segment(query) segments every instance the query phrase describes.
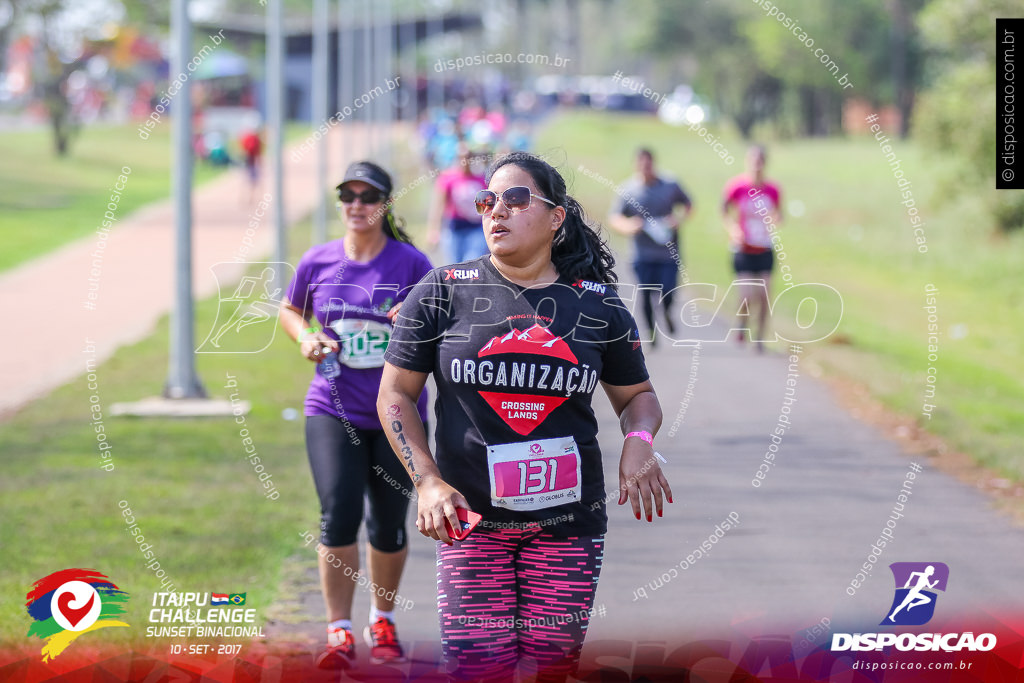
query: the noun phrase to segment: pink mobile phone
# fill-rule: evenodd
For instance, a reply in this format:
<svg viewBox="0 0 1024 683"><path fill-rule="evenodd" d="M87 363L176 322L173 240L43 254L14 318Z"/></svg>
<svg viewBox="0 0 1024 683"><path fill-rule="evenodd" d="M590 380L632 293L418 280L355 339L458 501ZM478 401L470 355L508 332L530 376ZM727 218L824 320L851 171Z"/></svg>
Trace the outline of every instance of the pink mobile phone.
<svg viewBox="0 0 1024 683"><path fill-rule="evenodd" d="M457 516L460 521L461 528L457 533L452 527L446 516L445 519L445 525L448 535L455 540L464 540L475 528L482 519L481 515L470 510L460 507L456 507Z"/></svg>

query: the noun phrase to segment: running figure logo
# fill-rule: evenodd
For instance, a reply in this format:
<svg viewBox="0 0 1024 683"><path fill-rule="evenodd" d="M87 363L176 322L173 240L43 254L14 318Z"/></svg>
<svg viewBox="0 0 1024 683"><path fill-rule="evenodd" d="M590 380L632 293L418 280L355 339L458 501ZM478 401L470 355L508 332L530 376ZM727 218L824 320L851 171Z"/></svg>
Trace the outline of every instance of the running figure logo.
<svg viewBox="0 0 1024 683"><path fill-rule="evenodd" d="M894 577L896 589L892 605L880 625L922 625L928 622L933 616L937 598L936 590L945 592L949 574L948 565L938 562L899 562L889 565Z"/></svg>
<svg viewBox="0 0 1024 683"><path fill-rule="evenodd" d="M266 263L258 275L245 275L236 285L231 276L238 267L233 261L211 265L218 287L219 297L217 317L203 342L196 349L196 353L257 353L267 348L273 340L277 326L277 316L286 283L276 283L275 265L282 266L282 276L287 277L295 273L289 264ZM257 326L250 330L242 331L251 326Z"/></svg>

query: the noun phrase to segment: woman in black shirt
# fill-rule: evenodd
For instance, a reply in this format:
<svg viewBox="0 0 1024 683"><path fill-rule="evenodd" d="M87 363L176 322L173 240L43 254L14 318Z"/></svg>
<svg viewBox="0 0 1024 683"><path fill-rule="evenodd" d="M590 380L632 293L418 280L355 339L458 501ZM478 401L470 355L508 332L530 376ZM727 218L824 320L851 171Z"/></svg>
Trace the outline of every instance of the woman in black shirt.
<svg viewBox="0 0 1024 683"><path fill-rule="evenodd" d="M488 173L488 188L476 198L490 255L432 271L412 290L399 315L386 355L377 408L392 444L413 479L418 495L417 529L438 542L439 611L444 652L458 664L457 678L510 678L520 658L534 660L541 680L563 680L578 660L600 571L607 520L598 426L590 401L599 380L618 415L624 438L619 468L619 505L629 501L637 518L661 516L664 497L671 501L671 491L654 454L652 442L663 415L645 366L635 322L615 293L614 260L603 240L586 223L581 205L567 194L564 181L555 169L534 155L515 153L498 159ZM437 383L436 463L414 404L430 373ZM465 540L454 545L444 521L458 529L457 506L482 514L480 526Z"/></svg>

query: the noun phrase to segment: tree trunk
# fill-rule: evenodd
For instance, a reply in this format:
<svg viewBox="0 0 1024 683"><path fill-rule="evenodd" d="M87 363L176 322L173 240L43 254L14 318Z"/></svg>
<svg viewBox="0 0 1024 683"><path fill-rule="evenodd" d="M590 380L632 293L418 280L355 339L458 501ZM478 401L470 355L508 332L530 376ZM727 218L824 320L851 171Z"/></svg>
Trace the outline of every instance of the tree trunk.
<svg viewBox="0 0 1024 683"><path fill-rule="evenodd" d="M890 36L891 72L894 89L895 103L900 115L899 133L901 138L906 138L909 133L914 97L910 60L913 29L909 12L904 0L888 0L886 5L892 19Z"/></svg>
<svg viewBox="0 0 1024 683"><path fill-rule="evenodd" d="M50 116L54 147L55 154L59 157L66 157L68 152L69 134L64 115L57 112L51 111Z"/></svg>
<svg viewBox="0 0 1024 683"><path fill-rule="evenodd" d="M816 125L815 126L816 112L815 93L813 88L809 86L801 86L799 92L800 108L801 128L805 137L812 137L815 135Z"/></svg>
<svg viewBox="0 0 1024 683"><path fill-rule="evenodd" d="M743 140L749 141L752 128L754 123L753 118L744 112L742 112L734 117L734 122L738 129Z"/></svg>

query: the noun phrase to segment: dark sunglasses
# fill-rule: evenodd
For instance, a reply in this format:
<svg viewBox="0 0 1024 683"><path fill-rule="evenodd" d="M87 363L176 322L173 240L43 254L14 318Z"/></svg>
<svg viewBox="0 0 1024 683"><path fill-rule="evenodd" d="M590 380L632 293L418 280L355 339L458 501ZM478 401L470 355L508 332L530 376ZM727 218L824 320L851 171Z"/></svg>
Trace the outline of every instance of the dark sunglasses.
<svg viewBox="0 0 1024 683"><path fill-rule="evenodd" d="M342 203L349 204L353 203L358 198L362 204L367 205L376 204L382 201L385 195L380 191L376 189L369 189L359 193L347 188L338 190L338 198Z"/></svg>
<svg viewBox="0 0 1024 683"><path fill-rule="evenodd" d="M553 201L532 193L527 186L515 186L507 189L499 195L491 190L482 190L477 193L475 200L475 204L478 214L485 215L493 210L499 198L504 205L511 211L518 212L527 210L531 205L532 198L537 198L553 206L558 206Z"/></svg>

